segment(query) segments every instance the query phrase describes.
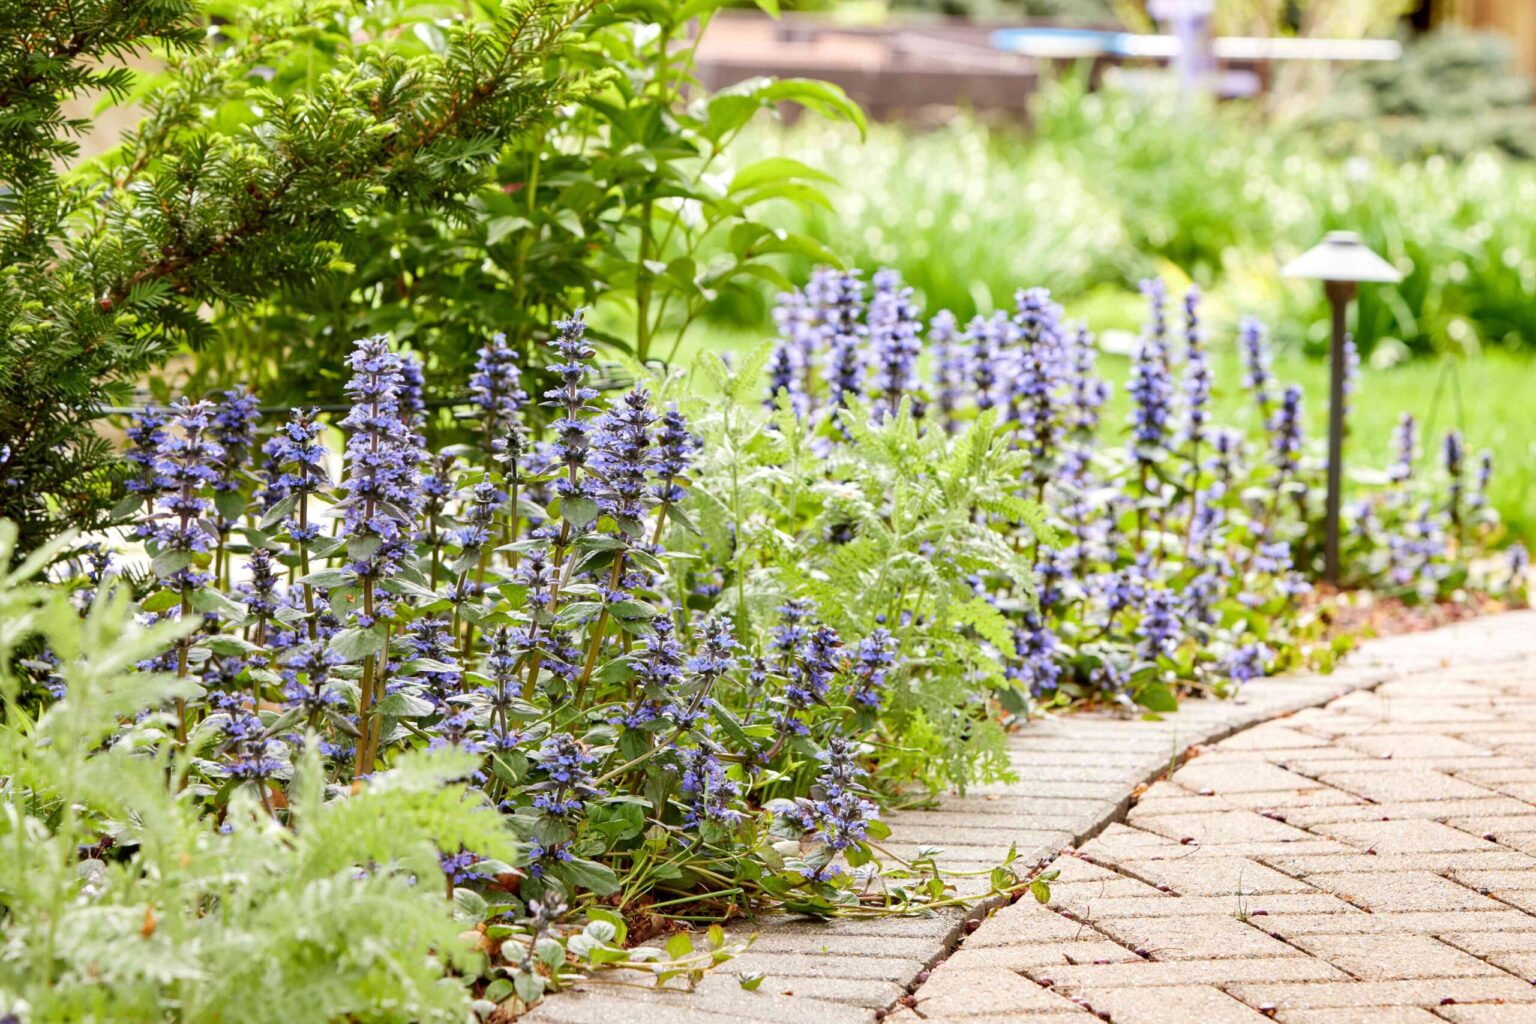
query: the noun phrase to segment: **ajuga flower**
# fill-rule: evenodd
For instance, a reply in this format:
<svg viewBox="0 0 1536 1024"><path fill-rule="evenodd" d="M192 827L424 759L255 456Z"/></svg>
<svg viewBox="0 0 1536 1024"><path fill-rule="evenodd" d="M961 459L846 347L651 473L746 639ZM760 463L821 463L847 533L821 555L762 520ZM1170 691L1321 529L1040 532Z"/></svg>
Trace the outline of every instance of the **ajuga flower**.
<svg viewBox="0 0 1536 1024"><path fill-rule="evenodd" d="M170 416L167 411L153 407L146 407L133 416L131 425L124 431L130 443L125 459L137 468L133 476L128 479L125 486L130 492L141 493L152 492L158 489L154 471L154 464L166 435L164 429L170 422Z"/></svg>
<svg viewBox="0 0 1536 1024"><path fill-rule="evenodd" d="M1444 468L1449 481L1447 497L1447 508L1452 521L1457 524L1461 522L1463 498L1465 484L1464 475L1465 446L1459 431L1451 430L1445 435L1442 448Z"/></svg>
<svg viewBox="0 0 1536 1024"><path fill-rule="evenodd" d="M808 407L808 398L801 388L801 369L798 363L796 346L787 339L782 338L775 344L767 369L769 381L766 398L763 403L769 410L776 407L782 395L787 397L789 407L799 416L804 415Z"/></svg>
<svg viewBox="0 0 1536 1024"><path fill-rule="evenodd" d="M212 404L208 402L190 402L184 399L172 405L171 410L175 430L161 433L153 465L154 479L160 491L152 517L139 531L157 543L159 551L204 552L210 550L217 529L210 516L214 504L205 494L219 479L223 450L211 437ZM168 581L180 590L190 590L207 582L209 576L183 565L168 573Z"/></svg>
<svg viewBox="0 0 1536 1024"><path fill-rule="evenodd" d="M1061 665L1056 660L1057 638L1045 619L1038 612L1030 611L1025 613L1022 625L1014 629L1014 645L1019 658L1005 667L1005 674L1011 681L1023 685L1032 696L1040 697L1057 689L1062 671Z"/></svg>
<svg viewBox="0 0 1536 1024"><path fill-rule="evenodd" d="M1417 425L1412 413L1403 412L1393 433L1393 444L1395 459L1388 471L1389 478L1392 482L1402 484L1412 477L1417 445Z"/></svg>
<svg viewBox="0 0 1536 1024"><path fill-rule="evenodd" d="M1524 586L1530 563L1529 553L1523 543L1517 541L1510 545L1507 554L1508 588L1516 588Z"/></svg>
<svg viewBox="0 0 1536 1024"><path fill-rule="evenodd" d="M863 285L855 272L843 272L838 275L833 290L827 315L829 344L825 376L834 406L845 406L850 396L859 396L863 391L865 371L861 349L861 340L867 329L857 321L863 306Z"/></svg>
<svg viewBox="0 0 1536 1024"><path fill-rule="evenodd" d="M677 719L683 710L677 700L684 681L683 667L686 655L683 645L675 639L671 619L659 616L652 624L652 634L646 639L644 648L634 659L634 682L637 699L624 715L614 720L631 728L640 728L663 717Z"/></svg>
<svg viewBox="0 0 1536 1024"><path fill-rule="evenodd" d="M475 866L480 863L481 858L461 846L457 853L438 853L439 865L444 873L449 889L460 887L466 882L483 880L490 876L475 870Z"/></svg>
<svg viewBox="0 0 1536 1024"><path fill-rule="evenodd" d="M735 828L743 821L743 813L732 805L740 798L740 786L728 777L717 755L710 749L699 747L683 751L679 787L687 808L684 818L684 826L692 827L706 821L728 828Z"/></svg>
<svg viewBox="0 0 1536 1024"><path fill-rule="evenodd" d="M883 628L877 628L861 640L857 646L851 669L853 681L848 688L849 695L856 705L877 709L881 706L887 673L896 662L897 641L889 631Z"/></svg>
<svg viewBox="0 0 1536 1024"><path fill-rule="evenodd" d="M1162 656L1171 655L1178 645L1180 634L1178 615L1178 597L1172 591L1158 588L1146 591L1142 619L1136 632L1141 641L1140 653L1146 660L1154 660Z"/></svg>
<svg viewBox="0 0 1536 1024"><path fill-rule="evenodd" d="M729 617L721 615L706 619L700 630L695 654L688 658L686 667L689 673L700 678L706 686L734 671L738 665L740 645L732 635L732 624Z"/></svg>
<svg viewBox="0 0 1536 1024"><path fill-rule="evenodd" d="M255 547L246 562L251 579L246 594L249 613L260 621L272 617L278 606L276 595L277 577L274 569L272 552L264 547Z"/></svg>
<svg viewBox="0 0 1536 1024"><path fill-rule="evenodd" d="M463 678L456 660L455 641L450 631L448 619L428 616L411 621L406 627L403 644L411 661L434 663L437 667L418 669L415 675L426 683L429 692L440 710L449 710L448 699L460 691Z"/></svg>
<svg viewBox="0 0 1536 1024"><path fill-rule="evenodd" d="M1473 491L1469 498L1468 507L1474 511L1486 508L1488 504L1488 491L1493 471L1493 456L1491 451L1483 450L1478 457L1478 467Z"/></svg>
<svg viewBox="0 0 1536 1024"><path fill-rule="evenodd" d="M1186 363L1184 372L1185 420L1181 439L1193 446L1198 446L1205 441L1211 393L1211 374L1199 321L1200 291L1192 286L1185 298L1186 324Z"/></svg>
<svg viewBox="0 0 1536 1024"><path fill-rule="evenodd" d="M1270 381L1270 358L1265 338L1264 327L1261 322L1251 317L1243 317L1239 332L1239 345L1245 368L1244 385L1253 395L1263 420L1269 420L1271 397L1268 389Z"/></svg>
<svg viewBox="0 0 1536 1024"><path fill-rule="evenodd" d="M1100 410L1109 398L1109 384L1096 376L1097 347L1093 335L1080 323L1072 334L1068 357L1068 370L1070 378L1070 397L1066 415L1066 427L1073 441L1072 449L1068 454L1064 468L1071 479L1080 479L1087 467L1100 421Z"/></svg>
<svg viewBox="0 0 1536 1024"><path fill-rule="evenodd" d="M533 807L555 816L570 819L582 815L586 801L602 797L602 792L593 785L589 768L598 759L579 745L573 737L565 734L553 734L535 751L529 755L543 776L542 780L528 787L528 791L534 794Z"/></svg>
<svg viewBox="0 0 1536 1024"><path fill-rule="evenodd" d="M1017 296L1015 320L1018 331L1018 361L1009 396L1010 408L1021 424L1021 436L1032 457L1035 486L1042 487L1052 474L1054 457L1062 426L1058 406L1069 369L1059 322L1061 311L1045 289L1020 290Z"/></svg>
<svg viewBox="0 0 1536 1024"><path fill-rule="evenodd" d="M262 447L267 458L266 486L261 497L265 506L270 507L290 495L301 495L301 501L330 484L325 468L326 447L319 439L323 429L317 420L318 410L292 409L288 420ZM294 526L290 523L288 528L296 540L307 541L318 535L302 536L293 532Z"/></svg>
<svg viewBox="0 0 1536 1024"><path fill-rule="evenodd" d="M491 629L488 635L490 649L483 668L491 683L483 692L491 719L487 734L487 745L494 749L510 749L521 741L521 736L510 728L512 704L522 697L522 682L518 674L520 646L525 646L526 633L502 626Z"/></svg>
<svg viewBox="0 0 1536 1024"><path fill-rule="evenodd" d="M874 365L871 390L880 399L880 407L888 412L895 412L905 395L913 398L915 415L923 414L916 395L920 385L916 370L921 350L919 314L910 288L901 286L899 276L894 270L883 269L874 276L875 293L871 301L867 318Z"/></svg>
<svg viewBox="0 0 1536 1024"><path fill-rule="evenodd" d="M482 480L472 488L469 500L464 503L463 513L464 525L452 531L449 540L465 552L476 552L490 541L490 529L494 521L497 510L504 502L504 497L493 482Z"/></svg>
<svg viewBox="0 0 1536 1024"><path fill-rule="evenodd" d="M505 335L499 332L478 350L475 370L470 379L470 399L479 412L487 445L516 427L519 413L528 396L521 388L516 352L507 344Z"/></svg>
<svg viewBox="0 0 1536 1024"><path fill-rule="evenodd" d="M352 538L376 538L381 544L373 554L357 561L354 567L362 577L386 575L398 565L414 529L415 514L420 502L417 466L420 458L414 435L402 417L400 402L402 363L399 356L390 351L386 337L377 336L358 340L348 363L354 374L346 387L353 406L340 425L351 432L346 447L347 464L346 497L340 504L345 535Z"/></svg>
<svg viewBox="0 0 1536 1024"><path fill-rule="evenodd" d="M1234 682L1244 683L1263 676L1271 653L1264 644L1256 642L1237 647L1227 657L1223 666L1225 674Z"/></svg>
<svg viewBox="0 0 1536 1024"><path fill-rule="evenodd" d="M215 490L223 493L239 489L238 473L248 467L255 442L257 424L260 417L259 403L254 395L242 387L221 392L212 417L212 436L225 453L220 465L220 477L215 483Z"/></svg>
<svg viewBox="0 0 1536 1024"><path fill-rule="evenodd" d="M322 642L302 645L289 653L286 660L284 698L290 707L302 707L313 716L327 708L340 709L346 706L346 697L328 688L331 670L345 663L345 659Z"/></svg>
<svg viewBox="0 0 1536 1024"><path fill-rule="evenodd" d="M559 409L562 414L550 425L555 437L549 448L553 458L565 467L566 476L555 485L562 496L578 496L582 489L578 479L579 472L586 463L590 440L589 429L585 419L586 409L599 392L583 383L596 352L585 339L586 326L579 310L574 316L556 323L556 336L551 342L561 360L548 368L560 378L560 386L544 391L545 405Z"/></svg>
<svg viewBox="0 0 1536 1024"><path fill-rule="evenodd" d="M700 439L689 432L687 421L675 403L671 403L663 414L655 438L655 453L652 468L656 481L652 489L653 496L661 504L676 504L684 500L686 492L678 482L679 478L685 476L691 466L694 454L700 447Z"/></svg>
<svg viewBox="0 0 1536 1024"><path fill-rule="evenodd" d="M426 408L425 397L425 380L421 357L414 353L407 352L399 355L399 366L400 380L398 388L399 413L403 421L415 431L420 431Z"/></svg>
<svg viewBox="0 0 1536 1024"><path fill-rule="evenodd" d="M847 849L867 839L869 823L879 817L877 807L862 795L859 781L866 773L857 765L855 750L851 742L840 737L832 737L818 759L824 764L819 777L820 797L811 799L807 827L814 829L823 843L832 850Z"/></svg>
<svg viewBox="0 0 1536 1024"><path fill-rule="evenodd" d="M928 328L928 340L933 353L932 371L934 380L933 392L946 430L952 432L959 426L954 415L961 405L963 391L970 378L970 351L966 345L962 344L957 320L952 312L943 309L930 320Z"/></svg>
<svg viewBox="0 0 1536 1024"><path fill-rule="evenodd" d="M644 517L647 503L646 478L653 456L650 427L657 419L650 405L650 394L645 388L635 388L607 410L598 420L588 464L601 480L595 495L599 509L617 520L637 522Z"/></svg>
<svg viewBox="0 0 1536 1024"><path fill-rule="evenodd" d="M1131 449L1138 462L1145 464L1153 459L1157 450L1165 446L1172 412L1173 387L1167 364L1167 355L1161 337L1155 332L1146 332L1141 339L1135 353L1129 394L1135 404L1128 418L1133 432Z"/></svg>
<svg viewBox="0 0 1536 1024"><path fill-rule="evenodd" d="M1300 388L1294 385L1286 388L1279 407L1270 425L1275 466L1283 476L1291 476L1298 469L1302 446L1301 406L1303 394Z"/></svg>

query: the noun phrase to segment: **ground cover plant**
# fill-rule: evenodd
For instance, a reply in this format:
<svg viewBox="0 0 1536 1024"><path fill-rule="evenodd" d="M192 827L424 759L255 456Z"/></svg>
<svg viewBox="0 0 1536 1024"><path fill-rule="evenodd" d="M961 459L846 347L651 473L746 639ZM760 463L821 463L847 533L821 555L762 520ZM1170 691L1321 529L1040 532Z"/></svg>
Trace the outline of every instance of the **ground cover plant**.
<svg viewBox="0 0 1536 1024"><path fill-rule="evenodd" d="M339 481L321 422L306 408L260 432L255 396L239 390L144 411L131 426L130 534L148 557L147 574L94 545L64 563L64 588L35 592L50 617L10 615L7 721L14 747L43 743L42 725L89 715L92 731L46 779L14 778L9 798L29 809L31 825L61 851L91 848L117 881L112 906L142 898L129 884L151 842L134 816L139 793L93 802L85 818L49 810L69 801L79 761L110 777L119 758L135 757L191 835L235 835L229 858L261 858L237 839L249 830L282 847L282 835L385 806L398 789L420 797L378 817L377 828L327 854L337 901L364 897L348 886L394 885L368 913L409 912L393 889L435 894L470 934L443 938L453 918L440 910L415 942L470 983L414 992L388 1020L469 1002L523 1007L571 976L603 966L688 978L732 954L716 933L697 951L679 923L720 921L774 905L811 915L896 913L953 901L930 856L891 853L868 780L887 690L906 669L890 631L838 632L805 600L790 600L763 621L724 610L676 538L691 536L690 473L701 443L676 405L657 404L643 385L600 401L592 348L579 315L555 325L553 382L530 397L511 348L500 338L484 347L471 383L473 445L426 451L418 365L379 336L358 341L351 359ZM114 1005L89 948L64 958L47 949L15 967L0 989L41 1007ZM125 636L109 669L124 692L79 685L90 628ZM257 920L230 911L219 925L199 920L194 898L186 927L215 932L206 961L185 967L199 981ZM17 918L46 922L69 890L62 873L50 891L11 890ZM301 870L244 909L265 915L322 880ZM365 979L335 996L337 1008L386 1005L394 989L369 989ZM135 977L144 1000L170 999L182 976ZM185 897L205 883L191 871L164 890ZM73 1003L43 998L60 975L70 978ZM84 609L88 638L57 619ZM60 554L56 543L31 559L35 567ZM1018 881L1000 864L994 885ZM30 951L36 937L7 932ZM234 988L207 996L218 1007Z"/></svg>
<svg viewBox="0 0 1536 1024"><path fill-rule="evenodd" d="M1002 731L1037 709L1089 699L1161 714L1184 692L1224 693L1267 670L1332 659L1301 596L1315 567L1319 467L1300 431L1299 392L1269 378L1261 329L1246 330L1247 385L1270 442L1254 451L1208 417L1209 372L1195 294L1171 327L1161 286L1148 284L1151 319L1132 367L1130 441L1100 422L1109 388L1093 371L1094 344L1039 291L1021 291L1016 312L959 325L944 313L926 321L894 273L876 274L870 296L856 272L823 271L781 307L782 336L735 367L706 356L692 384L676 372L603 395L579 315L553 326L554 379L535 386L503 340L482 348L464 421L473 443L429 447L415 357L378 336L358 341L348 364L350 410L329 428L307 408L269 425L243 389L144 411L131 427L131 536L149 562L96 545L73 549L48 587L23 582L64 550L56 543L14 572L6 617L5 742L27 769L8 778L8 842L47 840L53 874L7 882L8 942L29 955L4 962L0 991L46 1020L119 1004L104 985L120 981L143 1006L176 998L188 1018L269 1019L223 1009L238 991L221 958L245 950L289 901L356 906L298 949L332 949L382 914L427 922L323 979L329 1006L401 1020L518 1008L600 966L688 980L734 953L716 930L698 944L680 929L771 907L815 915L918 912L953 900L933 852L887 848L877 806L1008 775ZM1507 591L1520 565L1473 573L1471 559L1498 535L1481 463L1451 436L1440 473L1425 469L1409 417L1382 487L1355 493L1347 552L1352 582L1428 602L1471 587ZM38 944L63 905L82 898L82 927L109 949L132 933L165 944L165 968L101 971L95 945ZM190 844L208 852L164 875L143 869ZM375 986L380 963L412 956L418 973ZM299 994L321 983L274 945ZM223 887L249 871L267 881L240 898ZM994 888L1023 884L1006 863L990 874ZM377 826L328 844L363 815Z"/></svg>
<svg viewBox="0 0 1536 1024"><path fill-rule="evenodd" d="M1232 425L1212 419L1213 371L1195 288L1172 317L1161 281L1144 283L1150 311L1124 386L1125 424L1103 422L1112 386L1096 373L1097 348L1084 325L1070 324L1043 290L1020 290L1014 313L975 318L964 327L946 311L927 320L891 270L874 275L872 293L855 273L824 271L778 307L781 337L766 360L773 420L744 431L729 408L711 423L730 443L701 494L741 492L735 532L754 548L737 559L768 567L759 588L816 594L850 629L886 624L935 680L979 682L1008 710L1087 697L1162 710L1173 707L1172 687L1220 692L1275 667L1330 660L1304 597L1321 570L1322 461L1306 437L1302 390L1274 379L1263 326L1247 320L1240 331L1248 414ZM1469 565L1502 530L1487 498L1492 456L1472 454L1457 430L1433 442L1439 461L1424 458L1414 416L1404 413L1394 433L1395 455L1384 471L1358 473L1345 524L1346 584L1425 603L1471 588L1523 591L1524 547L1472 579ZM934 728L932 714L914 712L902 735ZM967 722L963 730L973 743L984 728Z"/></svg>

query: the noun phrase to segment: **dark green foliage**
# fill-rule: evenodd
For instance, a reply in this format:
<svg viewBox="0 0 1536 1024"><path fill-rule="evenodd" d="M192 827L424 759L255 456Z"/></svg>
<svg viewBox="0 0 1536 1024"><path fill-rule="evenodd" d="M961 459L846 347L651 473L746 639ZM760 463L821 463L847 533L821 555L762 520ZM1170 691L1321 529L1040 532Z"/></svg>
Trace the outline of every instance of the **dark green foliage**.
<svg viewBox="0 0 1536 1024"><path fill-rule="evenodd" d="M837 87L814 81L755 79L703 98L694 82L693 47L679 44L706 31L716 3L678 4L653 0L628 0L595 10L563 45L558 59L580 85L557 120L506 142L460 209L375 207L339 253L349 272L318 275L273 301L221 319L219 337L200 364L197 383L247 382L270 400L297 402L336 397L335 368L354 338L384 332L426 356L428 380L438 391L455 392L467 377L477 348L494 333L504 333L528 366L539 363L546 324L578 307L592 308L593 336L613 350L648 358L670 356L674 342L709 305L767 278L776 288L789 286L774 264L793 253L815 262L836 262L828 250L804 234L773 231L759 223L765 204L830 207L817 185L828 179L802 163L771 158L748 167L733 166L727 148L758 112L789 101L862 128L862 116ZM333 60L331 52L308 50L277 59L271 88L281 94L304 89L310 62ZM416 23L429 39L434 25Z"/></svg>
<svg viewBox="0 0 1536 1024"><path fill-rule="evenodd" d="M546 61L592 3L518 0L490 19L444 25L426 52L408 52L380 24L358 22L353 4L334 2L246 11L201 49L187 49L204 35L193 4L113 4L47 5L20 16L25 23L0 39L0 64L21 105L0 127L10 139L3 167L13 196L0 213L0 251L10 256L0 276L0 317L8 338L0 351L0 514L21 521L25 547L56 531L60 521L94 522L110 497L108 450L93 429L100 406L125 398L135 378L181 343L201 344L211 336L207 318L339 270L341 246L373 210L420 209L457 213L502 143L547 120L569 94L565 80ZM96 164L60 178L51 161L74 153L71 137L86 126L59 113L60 99L89 88L122 95L131 81L119 60L161 41L180 50L166 84L144 98L150 115L119 150ZM285 53L328 46L336 57L299 92L265 88L259 71ZM205 132L206 110L225 112L238 98L246 104L231 121ZM40 44L57 56L36 59Z"/></svg>
<svg viewBox="0 0 1536 1024"><path fill-rule="evenodd" d="M1499 34L1442 30L1409 44L1400 61L1360 67L1345 78L1312 119L1327 142L1351 153L1372 146L1395 158L1413 158L1439 154L1459 158L1482 150L1497 149L1522 158L1536 158L1536 114L1531 107L1536 88L1529 77L1518 72L1511 40Z"/></svg>

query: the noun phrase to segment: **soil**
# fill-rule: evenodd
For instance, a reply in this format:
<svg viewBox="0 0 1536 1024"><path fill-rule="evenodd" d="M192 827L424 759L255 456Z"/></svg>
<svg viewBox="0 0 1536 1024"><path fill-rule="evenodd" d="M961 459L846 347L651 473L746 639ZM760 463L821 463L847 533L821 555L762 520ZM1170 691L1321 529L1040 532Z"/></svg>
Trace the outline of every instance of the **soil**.
<svg viewBox="0 0 1536 1024"><path fill-rule="evenodd" d="M1340 591L1320 583L1307 599L1308 606L1317 610L1326 627L1327 637L1350 636L1361 639L1425 631L1479 616L1508 610L1510 606L1485 594L1467 593L1459 600L1411 605L1396 597L1386 597L1367 591Z"/></svg>

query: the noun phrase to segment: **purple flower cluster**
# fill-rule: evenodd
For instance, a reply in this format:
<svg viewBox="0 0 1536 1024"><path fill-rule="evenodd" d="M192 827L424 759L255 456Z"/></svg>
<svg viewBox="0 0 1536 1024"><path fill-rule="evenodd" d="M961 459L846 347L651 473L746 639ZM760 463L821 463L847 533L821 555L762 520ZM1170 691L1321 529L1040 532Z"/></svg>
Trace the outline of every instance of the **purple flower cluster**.
<svg viewBox="0 0 1536 1024"><path fill-rule="evenodd" d="M421 457L402 402L405 362L391 350L384 336L359 340L348 362L353 374L346 388L353 406L340 425L350 432L346 449L346 497L337 507L342 514L344 535L363 543L353 566L360 578L384 576L397 569L414 534L416 515L421 501L418 468Z"/></svg>

